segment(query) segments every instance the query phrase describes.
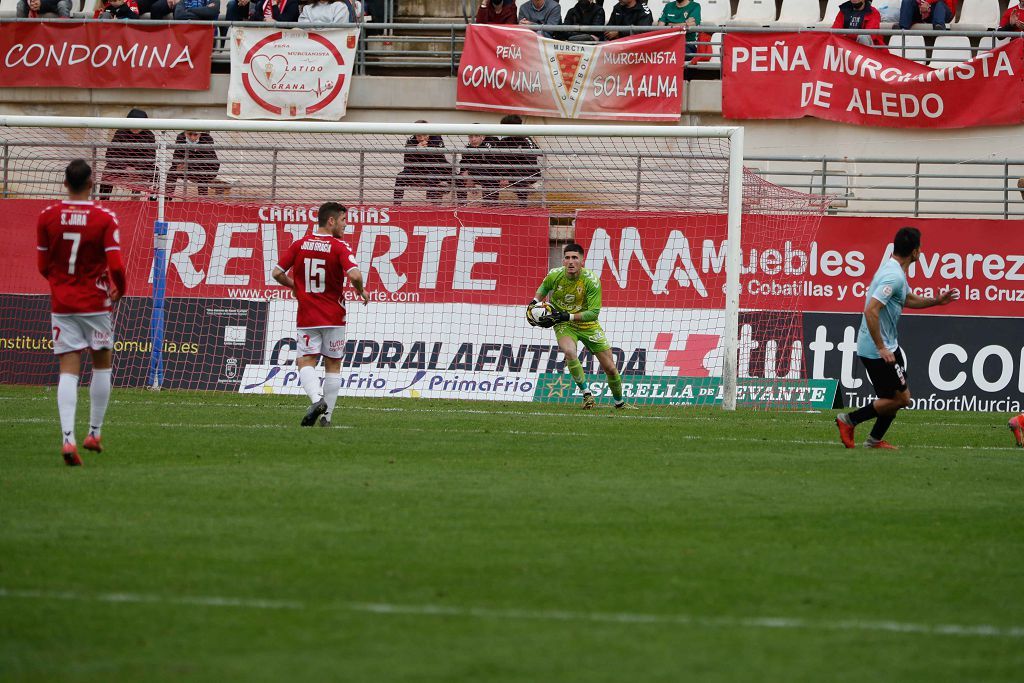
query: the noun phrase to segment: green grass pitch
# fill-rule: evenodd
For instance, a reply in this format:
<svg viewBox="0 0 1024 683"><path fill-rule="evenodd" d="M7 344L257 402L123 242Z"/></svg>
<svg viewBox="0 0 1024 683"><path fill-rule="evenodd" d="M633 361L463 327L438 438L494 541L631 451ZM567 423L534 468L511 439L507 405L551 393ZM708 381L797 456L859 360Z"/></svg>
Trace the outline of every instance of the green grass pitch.
<svg viewBox="0 0 1024 683"><path fill-rule="evenodd" d="M412 400L340 400L335 429L300 429L304 397L114 391L101 455L82 452L87 466L72 470L61 463L54 389L0 387L0 677L1 681L392 681L497 682L630 681L1024 681L1024 452L1013 447L1004 414L903 413L890 431L899 453L842 449L831 414L671 409L584 413L572 407ZM89 412L85 388L79 402L79 441Z"/></svg>

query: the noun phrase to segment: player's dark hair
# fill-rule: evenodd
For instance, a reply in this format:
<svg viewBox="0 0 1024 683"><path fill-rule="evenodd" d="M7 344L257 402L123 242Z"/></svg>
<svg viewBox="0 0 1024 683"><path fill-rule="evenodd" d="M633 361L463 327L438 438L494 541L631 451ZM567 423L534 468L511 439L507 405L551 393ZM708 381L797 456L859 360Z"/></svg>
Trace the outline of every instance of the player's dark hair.
<svg viewBox="0 0 1024 683"><path fill-rule="evenodd" d="M915 249L920 248L921 238L921 234L919 229L912 227L901 227L893 239L894 252L897 256L906 257L911 255Z"/></svg>
<svg viewBox="0 0 1024 683"><path fill-rule="evenodd" d="M343 205L337 202L328 202L320 205L318 212L318 223L320 227L324 227L331 218L347 213L347 208Z"/></svg>
<svg viewBox="0 0 1024 683"><path fill-rule="evenodd" d="M523 124L523 119L519 116L514 114L510 114L503 117L500 121L501 124L512 125L518 125Z"/></svg>
<svg viewBox="0 0 1024 683"><path fill-rule="evenodd" d="M581 257L585 254L585 250L580 244L576 243L571 243L566 245L563 249L563 256L571 252L578 252Z"/></svg>
<svg viewBox="0 0 1024 683"><path fill-rule="evenodd" d="M89 164L83 159L75 159L66 166L65 173L65 181L69 190L76 192L81 192L90 188L92 184L92 170Z"/></svg>

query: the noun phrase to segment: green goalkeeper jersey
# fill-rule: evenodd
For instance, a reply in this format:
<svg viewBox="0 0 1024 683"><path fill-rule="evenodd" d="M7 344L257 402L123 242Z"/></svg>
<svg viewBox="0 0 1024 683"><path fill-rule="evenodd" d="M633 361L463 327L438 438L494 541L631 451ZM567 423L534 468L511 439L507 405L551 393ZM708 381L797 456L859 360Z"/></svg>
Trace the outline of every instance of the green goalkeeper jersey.
<svg viewBox="0 0 1024 683"><path fill-rule="evenodd" d="M589 270L581 269L580 274L574 279L569 278L563 266L550 271L543 281L538 291L539 297L548 296L549 301L554 308L571 314L580 313L582 320L567 323L580 330L599 328L598 317L601 306L601 285L599 279Z"/></svg>

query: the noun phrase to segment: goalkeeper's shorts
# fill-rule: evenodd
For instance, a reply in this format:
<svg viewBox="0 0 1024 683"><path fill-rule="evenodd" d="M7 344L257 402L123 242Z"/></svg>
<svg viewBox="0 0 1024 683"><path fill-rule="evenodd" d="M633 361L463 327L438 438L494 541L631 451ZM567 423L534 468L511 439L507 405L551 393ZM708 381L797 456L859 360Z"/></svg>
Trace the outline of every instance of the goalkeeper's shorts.
<svg viewBox="0 0 1024 683"><path fill-rule="evenodd" d="M582 342L586 348L595 354L612 348L603 330L599 324L587 328L581 329L575 326L571 323L560 323L553 328L557 337L571 337L577 342Z"/></svg>

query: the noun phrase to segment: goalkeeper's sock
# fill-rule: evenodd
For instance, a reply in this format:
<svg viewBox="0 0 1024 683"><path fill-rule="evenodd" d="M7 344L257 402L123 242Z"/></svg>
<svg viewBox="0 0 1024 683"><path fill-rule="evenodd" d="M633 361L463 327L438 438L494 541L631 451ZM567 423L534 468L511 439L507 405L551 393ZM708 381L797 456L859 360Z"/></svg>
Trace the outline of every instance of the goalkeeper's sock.
<svg viewBox="0 0 1024 683"><path fill-rule="evenodd" d="M617 404L622 403L623 399L622 392L622 379L620 374L616 373L612 376L608 376L608 385Z"/></svg>
<svg viewBox="0 0 1024 683"><path fill-rule="evenodd" d="M581 363L578 359L575 359L567 361L566 366L570 373L574 381L583 393L587 393L589 390L586 381L586 376Z"/></svg>
<svg viewBox="0 0 1024 683"><path fill-rule="evenodd" d="M301 386L307 395L311 403L316 403L320 398L320 387L316 372L313 366L304 366L299 371L299 377Z"/></svg>
<svg viewBox="0 0 1024 683"><path fill-rule="evenodd" d="M873 426L870 432L870 436L874 439L878 441L882 440L887 430L894 421L896 416L892 415L893 416L879 416Z"/></svg>
<svg viewBox="0 0 1024 683"><path fill-rule="evenodd" d="M878 417L873 402L865 406L852 412L847 414L851 424L856 425L861 423Z"/></svg>
<svg viewBox="0 0 1024 683"><path fill-rule="evenodd" d="M332 416L341 385L340 373L326 373L323 388L323 399L327 405L327 409L324 415L328 421L331 421Z"/></svg>
<svg viewBox="0 0 1024 683"><path fill-rule="evenodd" d="M79 379L78 375L65 373L60 373L57 391L57 402L64 444L76 444L74 433L75 417L77 402L77 391Z"/></svg>
<svg viewBox="0 0 1024 683"><path fill-rule="evenodd" d="M101 430L111 393L111 387L112 373L110 368L99 370L94 370L90 386L90 427L89 434L97 438L101 437Z"/></svg>

